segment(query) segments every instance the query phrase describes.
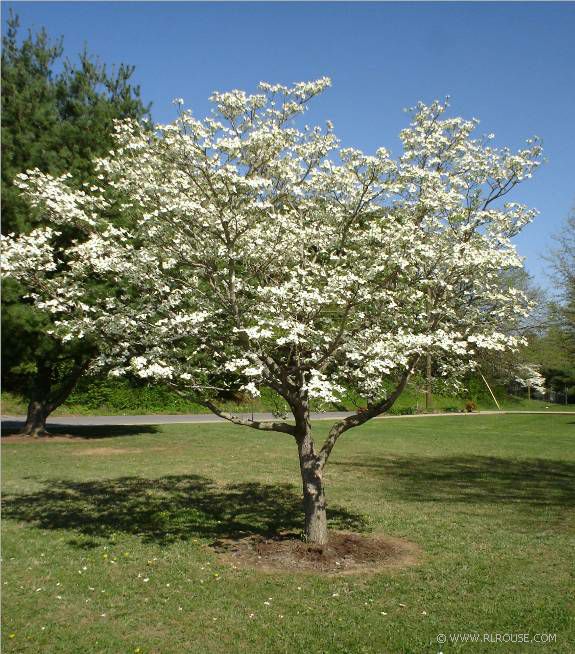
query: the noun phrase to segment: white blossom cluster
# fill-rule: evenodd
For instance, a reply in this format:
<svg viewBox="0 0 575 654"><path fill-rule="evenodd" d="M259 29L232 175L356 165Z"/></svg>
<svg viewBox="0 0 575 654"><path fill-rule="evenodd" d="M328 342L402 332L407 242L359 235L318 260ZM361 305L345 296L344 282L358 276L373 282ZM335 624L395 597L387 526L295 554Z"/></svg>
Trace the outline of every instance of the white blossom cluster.
<svg viewBox="0 0 575 654"><path fill-rule="evenodd" d="M515 371L514 381L525 387L534 389L536 391L542 394L546 393L545 381L545 377L541 374L536 366L524 364L517 367Z"/></svg>
<svg viewBox="0 0 575 654"><path fill-rule="evenodd" d="M396 160L382 147L372 155L340 146L330 122L324 127L297 127L309 101L330 86L328 78L287 86L262 83L256 95L235 91L213 94L214 112L203 120L197 119L177 101L180 117L152 132L131 121L116 123L116 148L97 163L100 184L75 189L68 176L56 178L31 170L16 181L33 206L42 208L51 226L4 239L5 272L28 285L32 299L57 316L56 331L63 339L88 338L99 344L100 362L116 374L133 373L209 395L212 378L231 373L254 396L264 384L280 391L288 386L325 401L337 399L349 383L373 398L382 397L385 379L415 368L423 355L430 352L443 374L455 376L470 368L481 349L503 350L519 344L503 327L530 310L526 295L501 283L502 272L523 265L511 240L536 214L525 206L506 201L508 193L539 166L541 149L536 139L518 152L495 148L489 138L473 137L478 122L446 117L447 103L419 104L412 112L412 123L400 133L404 152ZM59 246L58 230L71 229L79 236L70 248Z"/></svg>

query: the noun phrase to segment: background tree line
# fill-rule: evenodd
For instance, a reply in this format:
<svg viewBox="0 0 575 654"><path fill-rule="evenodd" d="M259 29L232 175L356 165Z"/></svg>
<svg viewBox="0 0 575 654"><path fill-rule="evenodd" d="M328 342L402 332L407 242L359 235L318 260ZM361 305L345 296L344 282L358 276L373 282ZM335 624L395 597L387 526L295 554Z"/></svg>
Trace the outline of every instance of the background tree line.
<svg viewBox="0 0 575 654"><path fill-rule="evenodd" d="M20 38L18 16L10 14L2 44L2 233L26 232L44 221L42 213L30 209L12 182L16 174L33 167L55 175L70 172L77 186L94 182L93 159L106 153L112 146L111 132L114 119L132 118L142 120L149 117L149 106L142 101L139 87L132 82L134 66L122 64L111 71L85 50L74 60L64 57L63 39L52 40L45 30ZM64 401L88 368L95 351L88 343L61 343L50 336L50 317L35 309L25 296L20 285L12 280L5 280L2 304L3 388L22 394L29 402L26 431L30 433L43 429L47 415ZM76 236L72 233L62 233L61 238L71 242Z"/></svg>

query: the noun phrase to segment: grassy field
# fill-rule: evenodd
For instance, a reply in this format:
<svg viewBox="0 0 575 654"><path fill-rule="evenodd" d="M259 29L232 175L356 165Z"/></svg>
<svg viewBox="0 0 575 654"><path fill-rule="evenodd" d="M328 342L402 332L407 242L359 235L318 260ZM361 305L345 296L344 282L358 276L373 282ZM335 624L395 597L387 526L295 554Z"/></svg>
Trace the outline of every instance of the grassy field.
<svg viewBox="0 0 575 654"><path fill-rule="evenodd" d="M253 572L224 565L208 545L218 538L301 526L296 448L289 437L216 424L76 430L82 441L8 442L3 445L3 652L51 653L272 654L416 654L431 652L535 652L572 653L575 649L574 603L575 541L575 418L571 416L471 416L373 422L343 436L327 467L327 492L332 526L405 538L418 544L424 552L418 565L369 575L325 576ZM451 643L449 634L555 634L552 644ZM447 644L437 644L438 633L447 635ZM319 433L329 426L316 424Z"/></svg>

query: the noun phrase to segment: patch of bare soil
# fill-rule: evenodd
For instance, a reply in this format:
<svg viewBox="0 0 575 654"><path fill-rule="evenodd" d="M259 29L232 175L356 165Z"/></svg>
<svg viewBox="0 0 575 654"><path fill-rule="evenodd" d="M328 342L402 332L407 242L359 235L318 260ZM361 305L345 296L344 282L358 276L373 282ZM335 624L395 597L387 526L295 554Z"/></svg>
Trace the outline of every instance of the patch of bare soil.
<svg viewBox="0 0 575 654"><path fill-rule="evenodd" d="M110 447L94 447L92 448L83 448L73 453L73 456L105 456L123 454L136 454L144 452L159 451L164 451L169 448L156 447L146 448L132 448Z"/></svg>
<svg viewBox="0 0 575 654"><path fill-rule="evenodd" d="M77 451L73 452L73 456L104 456L124 454L136 454L144 452L157 451L163 451L169 448L161 447L143 448L103 447L83 447ZM62 442L77 441L86 442L86 438L69 434L52 434L40 437L33 437L28 435L16 434L11 435L2 436L2 443L6 442L11 443L39 443Z"/></svg>
<svg viewBox="0 0 575 654"><path fill-rule="evenodd" d="M87 439L70 434L52 434L39 437L33 437L29 435L17 434L2 435L2 443L8 442L9 443L29 443L52 442L58 442L74 440L81 440L85 441Z"/></svg>
<svg viewBox="0 0 575 654"><path fill-rule="evenodd" d="M306 543L293 533L285 533L269 538L258 536L252 536L239 540L221 540L213 544L213 548L219 553L224 561L238 566L249 567L270 572L298 572L336 574L356 574L413 565L417 562L421 552L418 546L408 541L381 535L365 535L343 532L330 532L328 545L320 546Z"/></svg>
<svg viewBox="0 0 575 654"><path fill-rule="evenodd" d="M74 456L102 456L126 454L131 454L140 453L146 451L141 448L124 448L102 447L94 447L92 448L83 448L80 450L73 453Z"/></svg>

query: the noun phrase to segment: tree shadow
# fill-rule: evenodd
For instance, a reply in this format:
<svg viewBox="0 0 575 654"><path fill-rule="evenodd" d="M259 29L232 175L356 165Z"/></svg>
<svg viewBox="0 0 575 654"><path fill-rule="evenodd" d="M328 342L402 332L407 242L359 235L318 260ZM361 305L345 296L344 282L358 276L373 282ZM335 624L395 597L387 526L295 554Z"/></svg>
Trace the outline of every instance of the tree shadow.
<svg viewBox="0 0 575 654"><path fill-rule="evenodd" d="M392 482L386 491L401 499L419 502L489 503L519 503L536 507L569 507L575 505L575 463L562 461L542 459L509 459L481 456L425 457L408 457L372 458L368 461L333 461L332 465L360 469L362 474L369 474Z"/></svg>
<svg viewBox="0 0 575 654"><path fill-rule="evenodd" d="M83 426L68 424L64 423L49 423L47 427L49 435L36 440L44 440L49 441L51 437L59 437L64 436L89 440L94 439L101 439L146 434L151 434L158 433L159 429L157 425L105 425ZM24 423L15 421L2 421L2 438L19 434L19 430L23 427Z"/></svg>
<svg viewBox="0 0 575 654"><path fill-rule="evenodd" d="M165 544L195 537L220 538L239 538L254 534L269 536L281 530L297 530L303 527L302 499L289 484L269 485L254 482L236 483L222 486L207 478L193 475L176 475L153 479L131 477L83 482L64 480L47 480L42 490L29 494L4 496L3 518L31 523L41 529L63 529L75 532L85 537L105 538L116 532L138 535L145 541ZM366 522L362 516L339 507L333 507L327 510L331 528L358 531L366 530ZM70 541L80 547L85 547L85 543Z"/></svg>

